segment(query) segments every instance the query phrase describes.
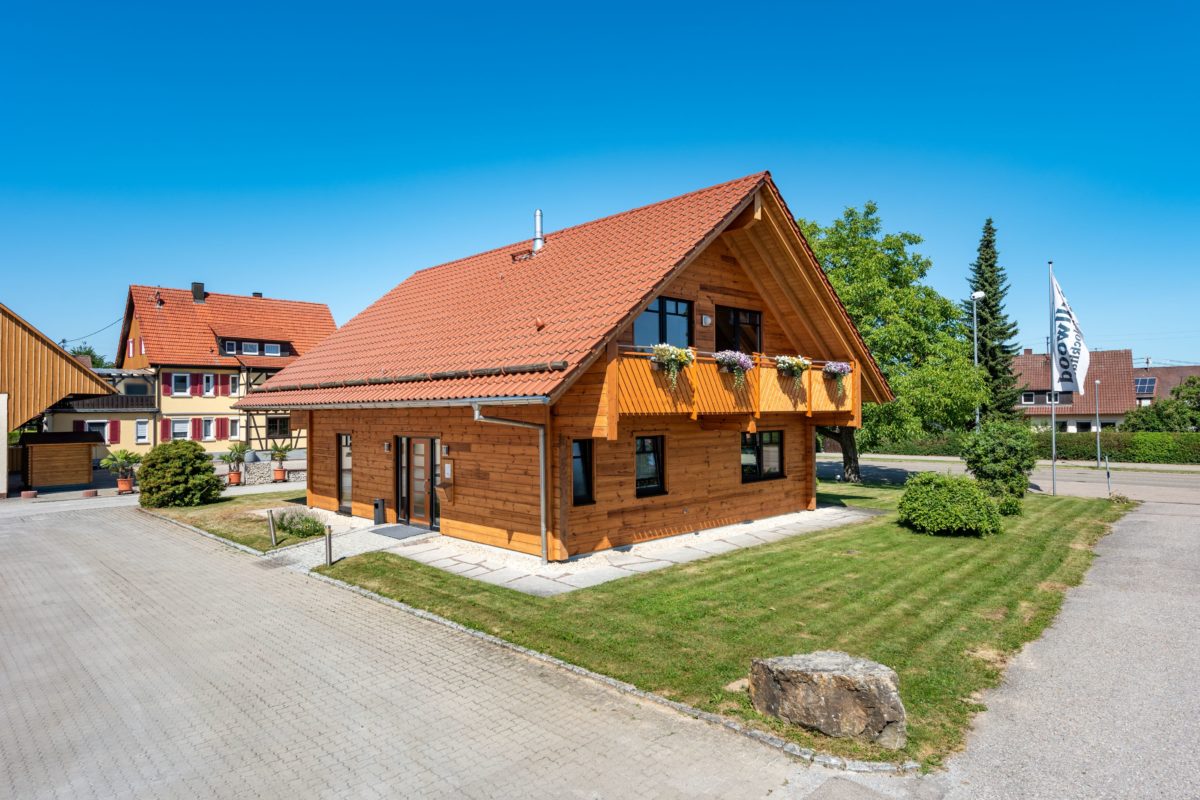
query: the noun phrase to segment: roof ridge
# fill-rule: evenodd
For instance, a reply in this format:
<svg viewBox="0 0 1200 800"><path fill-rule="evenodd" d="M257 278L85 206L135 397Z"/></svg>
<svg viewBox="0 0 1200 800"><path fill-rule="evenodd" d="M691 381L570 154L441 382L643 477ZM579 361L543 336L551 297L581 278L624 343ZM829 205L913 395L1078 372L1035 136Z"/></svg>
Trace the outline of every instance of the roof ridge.
<svg viewBox="0 0 1200 800"><path fill-rule="evenodd" d="M249 300L262 300L266 301L319 306L327 308L327 304L318 301L296 300L283 298L263 297L256 297L252 295L245 295L220 292L213 292L206 289L204 295ZM158 286L142 284L129 284L130 290L137 289L143 289L159 291L163 290L191 294L190 288L180 288L165 286Z"/></svg>
<svg viewBox="0 0 1200 800"><path fill-rule="evenodd" d="M771 175L768 169L740 177L639 206L603 216L550 232L545 234L547 243L551 237L647 210L670 203L683 200L700 194L721 189L734 184L754 179L760 183ZM529 238L495 247L445 262L416 270L411 274L415 275L459 264L468 260L521 247L523 243L532 242Z"/></svg>

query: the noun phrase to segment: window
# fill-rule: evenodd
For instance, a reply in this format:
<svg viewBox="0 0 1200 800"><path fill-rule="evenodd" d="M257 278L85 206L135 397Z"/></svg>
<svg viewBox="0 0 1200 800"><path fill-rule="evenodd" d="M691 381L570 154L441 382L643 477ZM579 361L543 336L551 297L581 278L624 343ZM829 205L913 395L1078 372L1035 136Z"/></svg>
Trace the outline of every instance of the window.
<svg viewBox="0 0 1200 800"><path fill-rule="evenodd" d="M240 419L236 418L231 418L229 422L229 437L232 441L240 438Z"/></svg>
<svg viewBox="0 0 1200 800"><path fill-rule="evenodd" d="M281 356L281 346L276 343L265 343L263 352L265 356Z"/></svg>
<svg viewBox="0 0 1200 800"><path fill-rule="evenodd" d="M132 338L127 341L127 357L133 357L134 353L134 342Z"/></svg>
<svg viewBox="0 0 1200 800"><path fill-rule="evenodd" d="M106 419L101 421L87 421L85 425L85 430L90 433L95 432L100 433L106 443L108 442L108 422Z"/></svg>
<svg viewBox="0 0 1200 800"><path fill-rule="evenodd" d="M135 441L139 444L144 444L149 442L149 420L143 419L135 420Z"/></svg>
<svg viewBox="0 0 1200 800"><path fill-rule="evenodd" d="M128 396L147 396L149 393L149 386L145 383L141 381L130 381L123 384L123 393Z"/></svg>
<svg viewBox="0 0 1200 800"><path fill-rule="evenodd" d="M1035 392L1023 392L1021 398L1021 403L1027 405L1034 404L1035 400Z"/></svg>
<svg viewBox="0 0 1200 800"><path fill-rule="evenodd" d="M1156 377L1137 377L1135 380L1135 394L1140 395L1154 395L1156 388Z"/></svg>
<svg viewBox="0 0 1200 800"><path fill-rule="evenodd" d="M225 340L224 345L224 351L226 355L236 355L237 349L237 345L236 341L232 340Z"/></svg>
<svg viewBox="0 0 1200 800"><path fill-rule="evenodd" d="M230 396L238 396L240 385L240 376L237 374L231 374L229 380Z"/></svg>
<svg viewBox="0 0 1200 800"><path fill-rule="evenodd" d="M1117 427L1117 423L1113 422L1101 422L1101 430L1105 430L1114 429Z"/></svg>
<svg viewBox="0 0 1200 800"><path fill-rule="evenodd" d="M205 418L202 420L201 437L203 441L211 441L215 439L214 424L214 418Z"/></svg>
<svg viewBox="0 0 1200 800"><path fill-rule="evenodd" d="M761 352L761 312L727 307L717 306L715 310L716 320L716 351L735 350L747 353Z"/></svg>
<svg viewBox="0 0 1200 800"><path fill-rule="evenodd" d="M692 305L690 301L664 297L659 297L654 300L646 310L634 321L634 344L638 347L651 347L656 344L666 343L679 347L689 347L693 344L692 323Z"/></svg>
<svg viewBox="0 0 1200 800"><path fill-rule="evenodd" d="M664 436L636 437L635 458L636 496L643 497L667 493L664 478L663 450Z"/></svg>
<svg viewBox="0 0 1200 800"><path fill-rule="evenodd" d="M141 356L146 354L145 342L144 338L139 338L139 342L140 352Z"/></svg>
<svg viewBox="0 0 1200 800"><path fill-rule="evenodd" d="M172 376L172 395L189 395L189 385L190 375L187 373L174 373Z"/></svg>
<svg viewBox="0 0 1200 800"><path fill-rule="evenodd" d="M1080 421L1076 423L1076 432L1083 433L1087 433L1092 431L1092 424L1093 423L1089 422Z"/></svg>
<svg viewBox="0 0 1200 800"><path fill-rule="evenodd" d="M266 435L269 439L274 438L290 438L290 418L286 416L272 416L267 418L266 423Z"/></svg>
<svg viewBox="0 0 1200 800"><path fill-rule="evenodd" d="M215 374L207 373L203 375L203 394L206 396L213 396L215 393Z"/></svg>
<svg viewBox="0 0 1200 800"><path fill-rule="evenodd" d="M594 502L593 485L593 441L589 439L572 441L573 505L586 505Z"/></svg>
<svg viewBox="0 0 1200 800"><path fill-rule="evenodd" d="M1047 403L1051 405L1055 405L1060 404L1061 396L1059 392L1047 392Z"/></svg>
<svg viewBox="0 0 1200 800"><path fill-rule="evenodd" d="M242 344L242 353L249 355L257 355L259 352L259 347L257 342L248 342L244 341Z"/></svg>
<svg viewBox="0 0 1200 800"><path fill-rule="evenodd" d="M762 431L764 432L742 434L741 457L742 482L751 482L784 477L783 468L783 431Z"/></svg>
<svg viewBox="0 0 1200 800"><path fill-rule="evenodd" d="M190 420L186 419L174 419L171 423L171 438L174 440L184 440L189 439L189 432Z"/></svg>
<svg viewBox="0 0 1200 800"><path fill-rule="evenodd" d="M1068 426L1067 422L1058 422L1056 427L1058 432L1063 433L1068 432Z"/></svg>

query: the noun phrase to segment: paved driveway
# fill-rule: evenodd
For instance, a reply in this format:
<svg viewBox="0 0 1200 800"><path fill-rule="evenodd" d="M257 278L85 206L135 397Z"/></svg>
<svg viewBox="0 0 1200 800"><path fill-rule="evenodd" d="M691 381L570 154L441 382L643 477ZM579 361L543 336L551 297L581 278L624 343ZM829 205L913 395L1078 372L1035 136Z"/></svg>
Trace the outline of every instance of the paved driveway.
<svg viewBox="0 0 1200 800"><path fill-rule="evenodd" d="M752 797L789 795L827 779L759 744L394 609L156 521L130 508L0 517L0 796L11 797L665 797Z"/></svg>

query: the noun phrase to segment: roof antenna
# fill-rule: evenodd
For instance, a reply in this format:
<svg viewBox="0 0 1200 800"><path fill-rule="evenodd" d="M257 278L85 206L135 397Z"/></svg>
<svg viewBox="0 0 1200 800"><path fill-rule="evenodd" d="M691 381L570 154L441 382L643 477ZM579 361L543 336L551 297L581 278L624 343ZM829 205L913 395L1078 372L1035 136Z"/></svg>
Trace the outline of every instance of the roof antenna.
<svg viewBox="0 0 1200 800"><path fill-rule="evenodd" d="M535 212L535 233L532 245L532 252L537 253L543 248L544 244L542 221L542 210L538 208Z"/></svg>

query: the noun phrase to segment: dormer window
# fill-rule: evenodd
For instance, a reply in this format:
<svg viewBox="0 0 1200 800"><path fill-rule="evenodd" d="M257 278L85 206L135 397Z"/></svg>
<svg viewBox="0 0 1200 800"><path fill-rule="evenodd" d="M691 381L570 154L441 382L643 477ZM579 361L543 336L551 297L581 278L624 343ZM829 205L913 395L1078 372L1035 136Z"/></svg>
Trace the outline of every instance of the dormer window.
<svg viewBox="0 0 1200 800"><path fill-rule="evenodd" d="M237 345L236 341L232 340L225 340L224 345L224 350L226 355L236 355L237 349Z"/></svg>
<svg viewBox="0 0 1200 800"><path fill-rule="evenodd" d="M266 356L281 356L281 348L280 344L274 343L265 343L263 353Z"/></svg>
<svg viewBox="0 0 1200 800"><path fill-rule="evenodd" d="M258 342L252 342L242 341L242 353L248 355L259 355L259 347Z"/></svg>

